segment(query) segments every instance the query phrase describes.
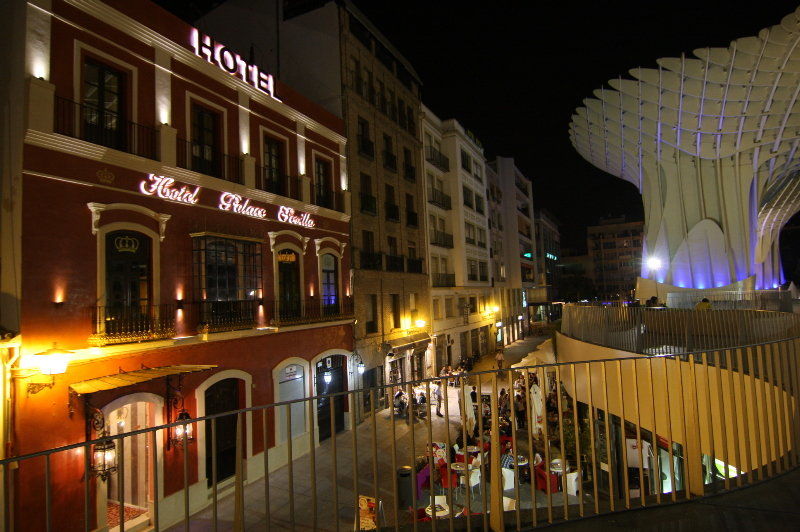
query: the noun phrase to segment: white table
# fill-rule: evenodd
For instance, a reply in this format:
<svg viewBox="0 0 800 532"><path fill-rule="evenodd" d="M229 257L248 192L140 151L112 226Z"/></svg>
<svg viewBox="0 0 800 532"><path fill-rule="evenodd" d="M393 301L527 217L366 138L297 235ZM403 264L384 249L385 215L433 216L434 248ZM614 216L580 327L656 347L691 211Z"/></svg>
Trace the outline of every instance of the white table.
<svg viewBox="0 0 800 532"><path fill-rule="evenodd" d="M438 506L435 517L438 518L442 518L449 517L451 513L449 506L445 505L434 505ZM434 509L430 506L425 507L425 513L430 517L434 517Z"/></svg>

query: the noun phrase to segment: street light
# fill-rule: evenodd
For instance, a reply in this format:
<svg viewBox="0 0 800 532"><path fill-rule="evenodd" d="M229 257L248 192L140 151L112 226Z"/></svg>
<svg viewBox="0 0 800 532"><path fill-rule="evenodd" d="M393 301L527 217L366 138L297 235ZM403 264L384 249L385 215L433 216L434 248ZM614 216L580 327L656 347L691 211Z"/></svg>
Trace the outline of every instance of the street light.
<svg viewBox="0 0 800 532"><path fill-rule="evenodd" d="M646 261L647 268L652 271L656 271L661 269L663 265L661 259L655 256L649 256Z"/></svg>

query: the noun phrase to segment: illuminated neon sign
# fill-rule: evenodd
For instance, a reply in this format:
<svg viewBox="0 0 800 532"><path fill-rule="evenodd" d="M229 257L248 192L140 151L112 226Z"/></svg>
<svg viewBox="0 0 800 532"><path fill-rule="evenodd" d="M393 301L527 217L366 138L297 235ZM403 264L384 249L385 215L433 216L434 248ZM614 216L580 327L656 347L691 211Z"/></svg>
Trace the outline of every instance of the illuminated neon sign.
<svg viewBox="0 0 800 532"><path fill-rule="evenodd" d="M314 219L307 213L302 213L296 214L293 208L284 206L280 206L278 211L277 218L279 221L292 224L310 228L314 228L315 224Z"/></svg>
<svg viewBox="0 0 800 532"><path fill-rule="evenodd" d="M198 203L201 187L197 186L192 190L187 185L183 185L179 188L174 188L175 179L163 176L158 176L151 173L143 180L139 183L139 188L142 193L149 196L156 196L163 199L171 201L193 205Z"/></svg>
<svg viewBox="0 0 800 532"><path fill-rule="evenodd" d="M229 211L259 219L263 219L267 217L267 210L263 208L250 205L250 198L244 198L240 195L227 192L223 192L220 196L218 207L220 210Z"/></svg>
<svg viewBox="0 0 800 532"><path fill-rule="evenodd" d="M209 36L201 33L193 27L191 37L193 50L197 56L252 85L257 89L274 98L274 80L272 75L260 70L258 66L249 64L239 55L220 43L216 42Z"/></svg>

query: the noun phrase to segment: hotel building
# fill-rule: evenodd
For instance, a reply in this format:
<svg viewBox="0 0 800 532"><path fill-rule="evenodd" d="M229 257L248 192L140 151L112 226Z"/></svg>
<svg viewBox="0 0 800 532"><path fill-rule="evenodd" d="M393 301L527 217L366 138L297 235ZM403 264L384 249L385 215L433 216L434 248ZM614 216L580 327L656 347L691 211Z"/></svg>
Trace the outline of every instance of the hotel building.
<svg viewBox="0 0 800 532"><path fill-rule="evenodd" d="M3 454L20 455L173 421L354 388L359 367L352 357L353 320L345 132L343 121L286 86L219 37L196 30L148 1L12 0L3 8L10 31L4 34L4 98L15 113L4 117L2 253L3 400ZM198 423L187 445L161 432L151 440L143 435L125 447L126 473L84 478L84 453L79 450L45 461L23 463L4 484L5 500L14 502L15 530L44 530L41 489L46 474L57 491L48 507L59 530L110 528L118 492L139 511L135 522L145 527L156 510L162 527L178 521L184 502L193 513L230 488L236 464L235 434L244 438L242 461L249 482L264 474L266 449L271 470L285 463L287 438L297 439L294 455L308 451L309 430L317 443L346 426L347 401L337 400L331 408L320 400L315 411L293 410L291 435L272 427L285 413L219 418L212 438L209 422ZM89 522L82 521L84 504L89 505Z"/></svg>

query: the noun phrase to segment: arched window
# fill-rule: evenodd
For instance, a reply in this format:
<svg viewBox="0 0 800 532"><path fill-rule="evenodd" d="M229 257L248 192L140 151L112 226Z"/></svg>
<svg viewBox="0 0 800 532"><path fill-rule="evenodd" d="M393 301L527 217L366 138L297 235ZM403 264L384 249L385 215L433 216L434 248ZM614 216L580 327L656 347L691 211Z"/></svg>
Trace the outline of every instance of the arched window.
<svg viewBox="0 0 800 532"><path fill-rule="evenodd" d="M323 315L333 315L339 313L338 265L338 259L334 254L326 253L321 256L321 278Z"/></svg>
<svg viewBox="0 0 800 532"><path fill-rule="evenodd" d="M278 307L279 317L282 320L300 317L302 308L300 292L300 255L296 252L290 249L283 249L277 252L279 301Z"/></svg>
<svg viewBox="0 0 800 532"><path fill-rule="evenodd" d="M137 231L121 230L107 233L105 246L106 254L106 309L103 317L106 335L129 330L132 323L140 323L142 319L148 316L152 293L152 274L151 239L146 235Z"/></svg>

